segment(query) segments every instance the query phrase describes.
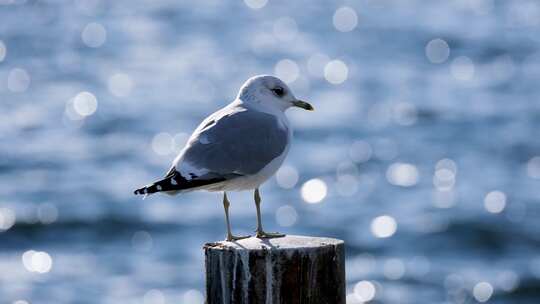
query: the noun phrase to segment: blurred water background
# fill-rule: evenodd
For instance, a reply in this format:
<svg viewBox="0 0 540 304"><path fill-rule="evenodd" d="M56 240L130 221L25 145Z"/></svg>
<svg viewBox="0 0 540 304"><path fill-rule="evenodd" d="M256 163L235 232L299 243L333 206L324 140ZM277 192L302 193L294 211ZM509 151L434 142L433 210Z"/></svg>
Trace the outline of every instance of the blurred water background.
<svg viewBox="0 0 540 304"><path fill-rule="evenodd" d="M220 194L196 193L175 197L156 195L143 201L132 194L133 189L163 175L174 157L202 118L233 100L240 85L254 74L275 74L288 82L297 96L315 104L315 113L291 109L288 114L295 128L295 141L284 167L262 189L265 227L270 231L341 238L347 241L347 303L538 303L540 296L540 101L540 3L536 1L463 0L459 1L373 0L351 1L202 1L0 0L0 303L34 303L203 303L203 243L224 239L225 229ZM231 195L234 232L251 234L255 228L255 211L251 192Z"/></svg>

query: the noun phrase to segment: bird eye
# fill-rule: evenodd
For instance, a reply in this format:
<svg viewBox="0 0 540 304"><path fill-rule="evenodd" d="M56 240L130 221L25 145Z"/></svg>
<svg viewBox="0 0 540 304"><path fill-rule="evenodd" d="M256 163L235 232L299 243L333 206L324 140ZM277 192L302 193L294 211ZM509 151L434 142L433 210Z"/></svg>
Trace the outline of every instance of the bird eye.
<svg viewBox="0 0 540 304"><path fill-rule="evenodd" d="M276 96L281 97L283 97L284 93L284 89L283 88L278 86L278 87L273 88L272 90Z"/></svg>

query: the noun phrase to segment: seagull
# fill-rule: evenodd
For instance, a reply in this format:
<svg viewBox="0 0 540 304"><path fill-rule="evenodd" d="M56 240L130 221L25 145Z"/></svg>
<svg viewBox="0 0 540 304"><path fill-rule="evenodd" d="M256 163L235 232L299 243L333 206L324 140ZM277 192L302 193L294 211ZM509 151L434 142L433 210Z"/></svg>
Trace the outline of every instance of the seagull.
<svg viewBox="0 0 540 304"><path fill-rule="evenodd" d="M263 231L260 207L261 203L260 185L273 176L282 164L290 148L292 137L292 128L285 114L286 109L296 107L311 111L314 109L312 105L295 97L287 85L277 77L266 75L258 75L247 80L241 87L235 100L203 120L190 137L187 143L174 160L170 169L162 179L134 191L135 195L147 195L160 192L172 195L198 190L217 192L223 192L223 202L227 232L226 241L233 241L251 237L233 235L229 218L229 209L230 203L227 196L227 191L236 191L253 190L257 217L256 238L273 238L286 236L279 233L271 233Z"/></svg>

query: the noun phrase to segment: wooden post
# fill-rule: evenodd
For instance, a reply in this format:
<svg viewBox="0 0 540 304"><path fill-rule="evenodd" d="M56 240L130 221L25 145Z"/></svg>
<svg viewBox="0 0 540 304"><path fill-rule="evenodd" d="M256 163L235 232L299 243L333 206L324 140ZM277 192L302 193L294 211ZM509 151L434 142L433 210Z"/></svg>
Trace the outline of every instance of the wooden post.
<svg viewBox="0 0 540 304"><path fill-rule="evenodd" d="M345 281L344 242L337 239L288 235L282 238L266 239L250 238L234 242L225 241L205 244L206 282L206 290L207 304L345 304Z"/></svg>

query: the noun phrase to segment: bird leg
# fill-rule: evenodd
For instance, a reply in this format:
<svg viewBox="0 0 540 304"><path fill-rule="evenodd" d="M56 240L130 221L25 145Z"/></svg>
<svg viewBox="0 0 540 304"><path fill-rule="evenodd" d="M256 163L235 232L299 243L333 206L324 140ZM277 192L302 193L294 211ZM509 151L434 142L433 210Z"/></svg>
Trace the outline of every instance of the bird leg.
<svg viewBox="0 0 540 304"><path fill-rule="evenodd" d="M254 198L256 207L257 215L257 224L256 237L259 238L273 238L284 237L285 235L286 234L276 233L269 233L264 231L262 227L261 213L260 208L261 199L260 195L259 190L260 189L256 188L254 194Z"/></svg>
<svg viewBox="0 0 540 304"><path fill-rule="evenodd" d="M234 241L243 239L251 237L249 235L245 236L235 236L232 234L231 229L229 217L229 211L230 201L229 203L226 193L224 191L223 204L225 212L226 221L227 229L227 236L226 240L229 241Z"/></svg>

